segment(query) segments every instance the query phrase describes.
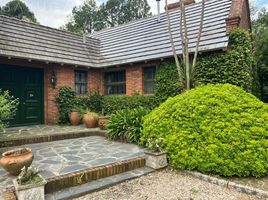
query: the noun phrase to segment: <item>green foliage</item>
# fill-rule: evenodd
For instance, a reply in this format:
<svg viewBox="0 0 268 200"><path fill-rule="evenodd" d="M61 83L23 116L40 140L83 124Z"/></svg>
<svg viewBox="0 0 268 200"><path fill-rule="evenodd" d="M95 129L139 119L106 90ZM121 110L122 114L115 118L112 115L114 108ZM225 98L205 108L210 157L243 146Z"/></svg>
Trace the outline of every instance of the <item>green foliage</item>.
<svg viewBox="0 0 268 200"><path fill-rule="evenodd" d="M55 99L56 101L59 113L59 117L58 122L60 124L67 124L68 122L68 115L72 109L77 108L76 99L76 93L69 87L61 87L58 89L58 93Z"/></svg>
<svg viewBox="0 0 268 200"><path fill-rule="evenodd" d="M20 0L13 0L9 2L6 5L1 8L1 15L5 15L10 17L14 17L18 19L22 19L27 20L33 22L37 22L37 21L33 12L30 11L30 10L25 3Z"/></svg>
<svg viewBox="0 0 268 200"><path fill-rule="evenodd" d="M19 104L18 99L13 98L15 97L10 96L8 91L1 91L0 89L0 130L4 128L8 125L7 120L11 119L15 116L18 104Z"/></svg>
<svg viewBox="0 0 268 200"><path fill-rule="evenodd" d="M258 17L256 21L253 22L253 34L255 43L255 55L254 53L257 70L257 76L259 80L260 88L261 99L266 102L268 102L268 58L267 60L268 54L268 13L265 9L260 12Z"/></svg>
<svg viewBox="0 0 268 200"><path fill-rule="evenodd" d="M82 33L93 33L94 31L98 31L104 28L113 27L117 25L123 24L130 21L143 18L151 15L150 11L150 7L147 0L109 0L105 3L103 3L99 6L97 5L95 0L85 0L83 4L78 7L74 7L71 17L68 23L63 28L73 32Z"/></svg>
<svg viewBox="0 0 268 200"><path fill-rule="evenodd" d="M252 176L259 177L268 174L268 106L259 100L253 95L246 92L239 87L228 84L220 84L214 85L210 84L205 86L200 86L196 88L169 99L145 117L143 125L144 129L141 138L141 142L144 146L149 138L156 139L163 138L163 148L168 151L170 163L174 168L181 169L194 170L227 176Z"/></svg>
<svg viewBox="0 0 268 200"><path fill-rule="evenodd" d="M226 52L209 54L204 56L200 58L198 63L196 69L195 73L199 82L204 82L208 81L211 83L228 83L239 86L243 88L249 92L253 92L253 75L254 71L252 66L253 62L252 48L251 43L251 38L249 33L243 30L235 29L230 33L229 38L229 50Z"/></svg>
<svg viewBox="0 0 268 200"><path fill-rule="evenodd" d="M137 95L139 94L135 94L132 96L104 96L103 103L103 107L102 105L103 111L104 113L109 115L119 110L130 109L138 108L139 107L143 107L151 110L157 106L158 104L158 102L154 95L145 96Z"/></svg>
<svg viewBox="0 0 268 200"><path fill-rule="evenodd" d="M85 109L89 109L89 110L97 113L101 113L102 112L103 96L96 92L92 93L87 95L79 96L76 97L76 104L80 106L81 108Z"/></svg>
<svg viewBox="0 0 268 200"><path fill-rule="evenodd" d="M254 78L255 69L253 67L253 59L250 34L248 32L238 29L236 29L230 32L230 49L226 52L216 52L207 54L203 54L198 60L194 75L196 82L200 84L209 82L212 83L228 83L242 87L246 90L251 92L255 94L254 87L254 81L256 81ZM156 95L160 101L160 102L165 100L169 97L173 97L182 91L181 87L178 81L178 76L177 69L175 63L168 63L170 64L165 64L159 67L156 74Z"/></svg>
<svg viewBox="0 0 268 200"><path fill-rule="evenodd" d="M173 63L162 64L158 69L157 68L155 80L156 86L156 96L159 100L161 102L165 101L168 97L172 97L178 94L179 94L182 89L181 85L179 83L178 72L175 64Z"/></svg>
<svg viewBox="0 0 268 200"><path fill-rule="evenodd" d="M164 138L155 139L149 138L147 141L146 146L148 150L155 152L160 152L162 151L163 139Z"/></svg>
<svg viewBox="0 0 268 200"><path fill-rule="evenodd" d="M108 130L108 138L113 139L119 139L131 142L132 143L138 143L139 141L142 128L143 118L146 115L150 112L150 110L140 107L141 108L121 110L116 112L117 113L112 114L106 126Z"/></svg>
<svg viewBox="0 0 268 200"><path fill-rule="evenodd" d="M86 95L80 96L76 95L75 91L68 87L61 87L58 89L58 93L56 97L56 101L59 112L59 117L58 124L67 124L69 120L68 114L74 109L78 110L82 112L88 110L91 112L101 113L103 115L110 115L120 110L128 109L132 109L142 107L146 108L150 110L158 106L158 102L155 97L156 96L151 95L147 96L143 96L136 94L132 96L103 96L98 93L93 93Z"/></svg>

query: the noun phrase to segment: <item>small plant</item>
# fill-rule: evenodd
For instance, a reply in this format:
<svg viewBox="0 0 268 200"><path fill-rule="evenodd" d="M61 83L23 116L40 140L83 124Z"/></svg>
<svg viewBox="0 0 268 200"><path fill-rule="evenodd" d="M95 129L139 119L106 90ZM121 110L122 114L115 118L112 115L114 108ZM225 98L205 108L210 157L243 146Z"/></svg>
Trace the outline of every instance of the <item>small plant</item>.
<svg viewBox="0 0 268 200"><path fill-rule="evenodd" d="M18 99L17 99L10 95L8 91L2 91L0 88L0 130L4 129L7 125L8 127L8 120L12 119L16 114L17 107L19 103Z"/></svg>
<svg viewBox="0 0 268 200"><path fill-rule="evenodd" d="M147 149L153 152L160 152L162 151L162 147L161 147L163 144L163 138L155 139L149 138L147 141L146 148L147 146Z"/></svg>
<svg viewBox="0 0 268 200"><path fill-rule="evenodd" d="M31 184L35 184L40 182L44 180L38 175L41 171L36 168L31 167L27 168L28 167L23 167L20 174L19 175L17 179L18 184L23 185Z"/></svg>
<svg viewBox="0 0 268 200"><path fill-rule="evenodd" d="M89 109L85 109L84 111L83 109L81 113L84 115L89 115L93 117L98 120L99 116L99 114L95 112L91 112Z"/></svg>
<svg viewBox="0 0 268 200"><path fill-rule="evenodd" d="M108 138L113 139L119 139L127 141L133 143L139 143L140 136L142 128L143 118L146 115L151 111L142 107L140 108L129 110L124 110L118 111L114 114L112 114L106 126L108 130Z"/></svg>

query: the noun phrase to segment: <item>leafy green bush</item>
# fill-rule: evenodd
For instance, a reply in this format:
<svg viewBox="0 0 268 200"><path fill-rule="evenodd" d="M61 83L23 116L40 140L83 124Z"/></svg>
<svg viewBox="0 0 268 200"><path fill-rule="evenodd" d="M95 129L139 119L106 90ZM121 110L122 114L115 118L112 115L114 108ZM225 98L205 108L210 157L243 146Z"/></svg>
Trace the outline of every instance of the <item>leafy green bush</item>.
<svg viewBox="0 0 268 200"><path fill-rule="evenodd" d="M117 111L127 109L132 109L142 107L152 110L154 108L158 105L158 102L154 95L144 96L136 94L132 95L134 96L105 96L103 97L103 101L102 108L104 113L109 115L114 113Z"/></svg>
<svg viewBox="0 0 268 200"><path fill-rule="evenodd" d="M68 122L68 115L73 108L76 107L77 107L76 99L76 95L75 91L72 90L72 88L63 86L65 87L61 87L58 89L58 93L55 98L59 113L59 117L58 122L60 124L67 124Z"/></svg>
<svg viewBox="0 0 268 200"><path fill-rule="evenodd" d="M168 151L169 158L171 165L178 169L197 170L203 172L207 172L227 176L254 176L259 177L267 174L268 170L268 106L264 103L260 101L253 95L246 92L239 87L228 84L223 84L211 85L200 86L195 89L185 92L175 97L169 99L145 117L143 125L144 129L141 138L141 142L144 146L149 138L158 139L163 137L163 148Z"/></svg>
<svg viewBox="0 0 268 200"><path fill-rule="evenodd" d="M132 143L137 143L139 142L142 126L143 121L143 117L148 114L150 110L140 107L142 108L138 108L130 110L128 109L124 110L120 110L113 114L111 116L106 126L108 130L108 138L113 139L119 139L128 141Z"/></svg>
<svg viewBox="0 0 268 200"><path fill-rule="evenodd" d="M0 89L0 130L4 128L8 125L8 120L12 119L15 116L18 104L19 104L18 99L13 98L15 97L10 96L8 91L1 91Z"/></svg>

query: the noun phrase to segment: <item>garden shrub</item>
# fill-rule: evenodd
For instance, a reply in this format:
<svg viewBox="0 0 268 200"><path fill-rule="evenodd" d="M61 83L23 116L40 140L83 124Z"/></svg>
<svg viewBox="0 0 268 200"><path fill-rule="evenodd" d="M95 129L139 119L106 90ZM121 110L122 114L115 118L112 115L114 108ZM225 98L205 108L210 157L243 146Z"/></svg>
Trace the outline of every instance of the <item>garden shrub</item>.
<svg viewBox="0 0 268 200"><path fill-rule="evenodd" d="M116 113L112 114L106 126L106 127L108 131L108 138L113 139L119 139L127 141L133 143L138 143L139 141L142 128L143 118L146 115L151 111L147 109L140 107L140 108L121 110L117 111Z"/></svg>
<svg viewBox="0 0 268 200"><path fill-rule="evenodd" d="M205 53L199 56L198 55L198 60L197 65L195 69L195 77L197 84L212 83L228 83L239 86L250 92L254 94L258 93L256 86L256 71L253 67L253 59L250 34L246 31L239 29L235 29L229 33L230 42L228 51L224 52L220 51L212 53ZM174 62L161 65L158 69L156 73L156 95L160 101L165 101L168 97L172 97L177 95L181 92L180 86L178 82L178 75L177 68Z"/></svg>
<svg viewBox="0 0 268 200"><path fill-rule="evenodd" d="M236 86L228 84L210 84L205 86L200 86L192 90L188 91L169 99L145 117L143 125L144 129L141 138L141 142L144 146L149 138L156 139L163 138L163 148L168 151L169 160L171 165L178 169L197 170L201 172L205 172L227 176L252 176L259 177L267 174L268 166L268 106L251 94Z"/></svg>
<svg viewBox="0 0 268 200"><path fill-rule="evenodd" d="M109 115L114 113L117 111L127 109L132 109L140 107L143 107L151 110L158 106L158 102L154 95L143 96L138 94L134 94L133 96L104 96L103 99L103 103L102 108L104 113Z"/></svg>
<svg viewBox="0 0 268 200"><path fill-rule="evenodd" d="M76 97L76 102L78 106L83 108L84 109L88 109L93 112L100 113L102 112L103 96L96 92L85 95Z"/></svg>
<svg viewBox="0 0 268 200"><path fill-rule="evenodd" d="M0 131L8 125L8 120L12 119L15 116L18 104L19 104L18 99L13 98L15 97L10 96L8 91L1 91L0 89Z"/></svg>
<svg viewBox="0 0 268 200"><path fill-rule="evenodd" d="M154 95L143 96L138 94L134 94L133 96L104 96L97 93L93 93L86 95L81 96L77 95L72 88L63 86L58 89L58 93L56 97L56 101L59 112L59 117L58 124L66 124L70 121L68 115L72 109L87 110L101 114L106 115L110 115L120 110L128 109L132 109L142 107L152 110L154 108L159 104Z"/></svg>

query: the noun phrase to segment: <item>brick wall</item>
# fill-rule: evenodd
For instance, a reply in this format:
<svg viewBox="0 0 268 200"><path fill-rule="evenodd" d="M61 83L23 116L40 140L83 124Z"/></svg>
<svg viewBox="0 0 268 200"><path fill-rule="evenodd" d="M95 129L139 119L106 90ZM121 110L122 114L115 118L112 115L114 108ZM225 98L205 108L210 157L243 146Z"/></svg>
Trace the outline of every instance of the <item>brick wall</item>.
<svg viewBox="0 0 268 200"><path fill-rule="evenodd" d="M89 69L88 76L88 91L91 92L99 92L100 94L104 94L104 76L102 70L93 69Z"/></svg>
<svg viewBox="0 0 268 200"><path fill-rule="evenodd" d="M248 0L232 0L232 3L229 15L226 21L227 30L229 31L235 28L239 28L238 27L242 28L246 30L251 30L250 12Z"/></svg>
<svg viewBox="0 0 268 200"><path fill-rule="evenodd" d="M136 66L132 66L126 67L126 95L130 96L137 92L137 93L142 94L143 94L143 70L142 66L138 65Z"/></svg>
<svg viewBox="0 0 268 200"><path fill-rule="evenodd" d="M57 84L56 88L62 86L66 86L70 87L74 89L74 67L64 66L50 65L52 66L47 66L45 69L45 123L50 124L56 124L57 122L58 116L58 112L57 107L55 101L55 97L57 93L57 89L54 89L50 81L52 72L54 70L57 78Z"/></svg>

